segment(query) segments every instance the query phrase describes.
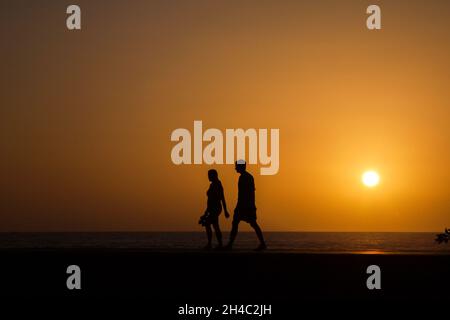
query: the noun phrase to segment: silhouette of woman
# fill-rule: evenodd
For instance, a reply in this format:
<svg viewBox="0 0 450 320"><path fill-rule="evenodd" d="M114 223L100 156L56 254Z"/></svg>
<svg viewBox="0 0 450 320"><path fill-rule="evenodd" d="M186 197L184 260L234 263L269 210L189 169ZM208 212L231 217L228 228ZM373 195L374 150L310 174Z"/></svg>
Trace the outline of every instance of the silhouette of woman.
<svg viewBox="0 0 450 320"><path fill-rule="evenodd" d="M212 236L212 232L211 225L213 226L217 238L218 244L218 248L222 248L222 236L219 225L219 216L222 210L222 205L225 212L225 217L229 219L229 215L226 204L222 185L218 177L217 171L213 169L208 171L208 178L211 183L207 192L207 206L206 210L204 214L200 219L199 223L205 226L208 242L205 249L211 249Z"/></svg>

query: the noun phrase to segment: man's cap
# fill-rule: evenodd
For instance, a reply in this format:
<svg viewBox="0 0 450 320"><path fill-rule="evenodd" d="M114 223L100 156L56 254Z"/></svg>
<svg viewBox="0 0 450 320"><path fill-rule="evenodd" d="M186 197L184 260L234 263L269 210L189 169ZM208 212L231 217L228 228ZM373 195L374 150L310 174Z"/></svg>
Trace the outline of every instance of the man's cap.
<svg viewBox="0 0 450 320"><path fill-rule="evenodd" d="M240 159L236 161L236 164L241 165L242 165L246 164L246 161L242 159Z"/></svg>

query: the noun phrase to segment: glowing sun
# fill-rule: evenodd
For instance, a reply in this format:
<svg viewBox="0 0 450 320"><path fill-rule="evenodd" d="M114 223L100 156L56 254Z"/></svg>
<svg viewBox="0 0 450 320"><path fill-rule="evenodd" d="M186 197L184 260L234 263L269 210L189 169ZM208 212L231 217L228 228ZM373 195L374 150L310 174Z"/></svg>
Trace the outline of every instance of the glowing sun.
<svg viewBox="0 0 450 320"><path fill-rule="evenodd" d="M378 173L375 171L371 170L363 173L362 176L361 180L364 185L370 188L374 187L378 185L380 181L380 177Z"/></svg>

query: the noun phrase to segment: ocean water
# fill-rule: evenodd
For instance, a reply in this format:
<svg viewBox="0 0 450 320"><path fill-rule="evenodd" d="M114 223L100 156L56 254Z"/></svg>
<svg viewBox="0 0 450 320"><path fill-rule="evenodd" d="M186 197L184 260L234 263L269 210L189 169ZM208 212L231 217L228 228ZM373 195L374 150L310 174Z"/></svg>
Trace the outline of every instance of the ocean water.
<svg viewBox="0 0 450 320"><path fill-rule="evenodd" d="M265 235L270 251L309 253L352 253L375 254L450 254L450 244L438 244L434 241L436 233L370 233L348 232L266 232ZM63 249L76 248L125 249L137 249L170 251L197 250L205 245L206 237L204 233L197 232L105 232L103 233L0 233L0 249ZM255 234L251 232L239 232L234 248L239 251L251 250L256 247L258 243ZM224 239L228 239L228 234L224 232Z"/></svg>

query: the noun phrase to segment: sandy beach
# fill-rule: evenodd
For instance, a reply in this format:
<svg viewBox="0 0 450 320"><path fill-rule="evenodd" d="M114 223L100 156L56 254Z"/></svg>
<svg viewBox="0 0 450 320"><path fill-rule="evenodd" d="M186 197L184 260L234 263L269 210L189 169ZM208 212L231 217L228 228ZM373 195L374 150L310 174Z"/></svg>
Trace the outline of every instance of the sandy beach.
<svg viewBox="0 0 450 320"><path fill-rule="evenodd" d="M228 301L249 301L253 303L284 301L356 300L430 300L441 299L450 300L450 255L320 254L238 251L234 252L170 251L127 249L87 249L49 250L5 249L0 252L2 259L0 270L2 277L1 296L67 296L100 297L111 296L132 298L138 297L167 302L196 302L224 303ZM82 291L69 291L66 287L66 267L73 264L80 266L82 274ZM381 290L368 290L366 286L366 268L374 264L381 268Z"/></svg>

